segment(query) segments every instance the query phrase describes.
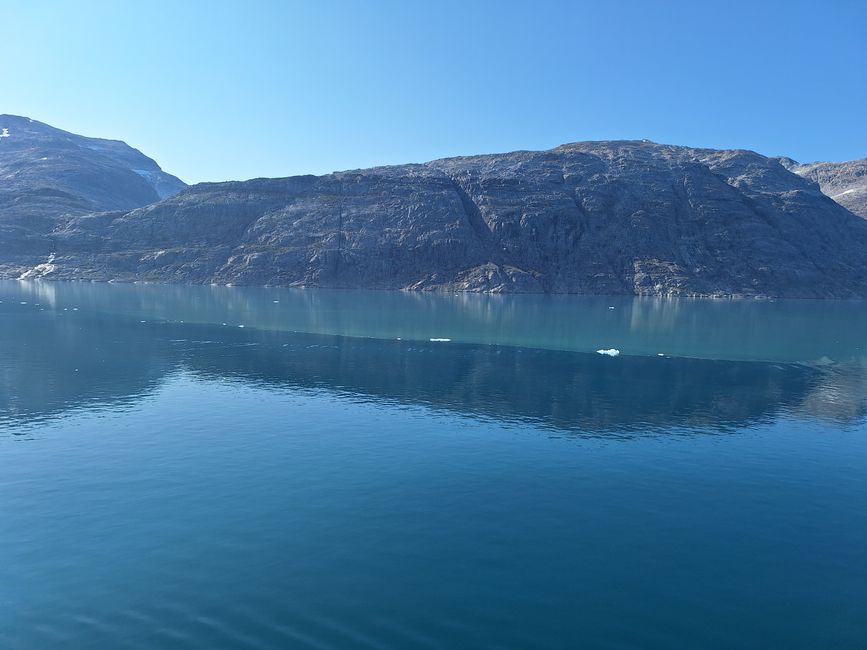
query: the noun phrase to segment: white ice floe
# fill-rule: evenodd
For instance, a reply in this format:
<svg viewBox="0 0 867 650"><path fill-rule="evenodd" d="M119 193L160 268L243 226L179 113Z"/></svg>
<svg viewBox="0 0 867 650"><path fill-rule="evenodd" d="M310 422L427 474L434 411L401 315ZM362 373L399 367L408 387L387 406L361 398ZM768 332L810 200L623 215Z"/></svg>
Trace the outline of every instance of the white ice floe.
<svg viewBox="0 0 867 650"><path fill-rule="evenodd" d="M0 138L6 138L10 137L10 134L8 128L2 128L2 131L0 131Z"/></svg>
<svg viewBox="0 0 867 650"><path fill-rule="evenodd" d="M600 349L596 351L599 354L614 357L618 356L620 353L619 349L611 348L609 349Z"/></svg>
<svg viewBox="0 0 867 650"><path fill-rule="evenodd" d="M615 307L613 306L608 306L608 309L611 310L615 309Z"/></svg>
<svg viewBox="0 0 867 650"><path fill-rule="evenodd" d="M449 338L429 338L430 342L449 342L452 340Z"/></svg>
<svg viewBox="0 0 867 650"><path fill-rule="evenodd" d="M46 262L38 265L21 274L18 279L19 280L37 279L55 273L57 266L53 263L55 259L55 254L51 253Z"/></svg>
<svg viewBox="0 0 867 650"><path fill-rule="evenodd" d="M665 356L664 353L657 353L658 358L659 357L663 357Z"/></svg>

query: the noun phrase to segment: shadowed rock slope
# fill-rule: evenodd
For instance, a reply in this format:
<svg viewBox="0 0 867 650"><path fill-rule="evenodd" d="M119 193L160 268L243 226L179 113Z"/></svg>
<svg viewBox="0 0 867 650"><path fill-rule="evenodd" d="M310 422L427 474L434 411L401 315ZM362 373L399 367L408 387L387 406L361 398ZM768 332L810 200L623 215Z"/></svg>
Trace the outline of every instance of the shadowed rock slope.
<svg viewBox="0 0 867 650"><path fill-rule="evenodd" d="M72 216L45 236L42 252L6 275L50 278L463 291L745 295L808 297L867 297L867 223L822 193L815 182L791 172L779 161L747 151L722 151L662 145L644 141L578 142L547 151L466 157L313 176L195 185L168 199L133 211Z"/></svg>

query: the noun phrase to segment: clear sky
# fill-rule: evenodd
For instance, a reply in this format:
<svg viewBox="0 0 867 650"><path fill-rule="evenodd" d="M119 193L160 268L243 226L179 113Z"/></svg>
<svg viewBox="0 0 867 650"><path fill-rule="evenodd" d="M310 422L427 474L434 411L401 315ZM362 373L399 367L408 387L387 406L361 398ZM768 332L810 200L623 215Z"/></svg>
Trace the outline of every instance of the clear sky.
<svg viewBox="0 0 867 650"><path fill-rule="evenodd" d="M357 1L99 1L0 0L0 112L24 115L80 134L122 139L156 159L163 168L189 182L314 173L392 163L418 162L451 155L546 148L577 140L646 138L661 142L724 148L750 148L769 155L788 155L801 161L867 158L867 0L758 1L574 1L482 2L442 0Z"/></svg>

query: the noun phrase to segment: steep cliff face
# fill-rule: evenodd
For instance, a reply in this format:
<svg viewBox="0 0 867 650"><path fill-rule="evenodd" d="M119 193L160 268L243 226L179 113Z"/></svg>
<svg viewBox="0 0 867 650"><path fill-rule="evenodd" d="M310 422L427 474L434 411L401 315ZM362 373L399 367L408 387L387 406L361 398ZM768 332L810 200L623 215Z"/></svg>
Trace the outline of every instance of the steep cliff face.
<svg viewBox="0 0 867 650"><path fill-rule="evenodd" d="M843 162L821 162L805 164L801 164L788 158L779 158L780 162L790 170L817 183L823 192L858 216L867 219L867 159Z"/></svg>
<svg viewBox="0 0 867 650"><path fill-rule="evenodd" d="M867 224L823 194L814 182L789 171L781 162L747 151L721 151L662 145L641 141L571 143L552 150L466 157L313 176L196 185L163 201L127 212L73 215L57 222L25 264L7 265L6 276L205 283L471 291L753 295L823 297L867 296Z"/></svg>
<svg viewBox="0 0 867 650"><path fill-rule="evenodd" d="M774 161L749 151L715 151L637 142L590 142L562 146L549 152L463 158L431 163L449 174L470 198L506 261L514 267L538 272L547 290L561 292L802 295L847 295L865 290L865 229L850 214Z"/></svg>

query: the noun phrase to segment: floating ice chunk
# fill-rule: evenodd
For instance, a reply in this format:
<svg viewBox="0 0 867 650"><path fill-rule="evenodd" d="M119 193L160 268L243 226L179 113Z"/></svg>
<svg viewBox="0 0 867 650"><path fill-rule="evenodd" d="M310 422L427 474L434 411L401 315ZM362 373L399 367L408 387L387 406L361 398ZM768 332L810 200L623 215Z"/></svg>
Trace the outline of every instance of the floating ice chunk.
<svg viewBox="0 0 867 650"><path fill-rule="evenodd" d="M618 356L620 353L619 349L611 348L609 349L600 349L596 351L599 354L614 357Z"/></svg>
<svg viewBox="0 0 867 650"><path fill-rule="evenodd" d="M663 357L665 356L664 353L657 353L658 358L659 357Z"/></svg>
<svg viewBox="0 0 867 650"><path fill-rule="evenodd" d="M613 306L608 306L608 309L611 310L615 309L615 307Z"/></svg>
<svg viewBox="0 0 867 650"><path fill-rule="evenodd" d="M2 128L2 132L0 132L0 138L6 138L10 137L10 134L8 128Z"/></svg>
<svg viewBox="0 0 867 650"><path fill-rule="evenodd" d="M429 338L430 342L449 342L452 340L449 338Z"/></svg>
<svg viewBox="0 0 867 650"><path fill-rule="evenodd" d="M246 327L242 324L237 326L239 327L237 328L242 328Z"/></svg>

